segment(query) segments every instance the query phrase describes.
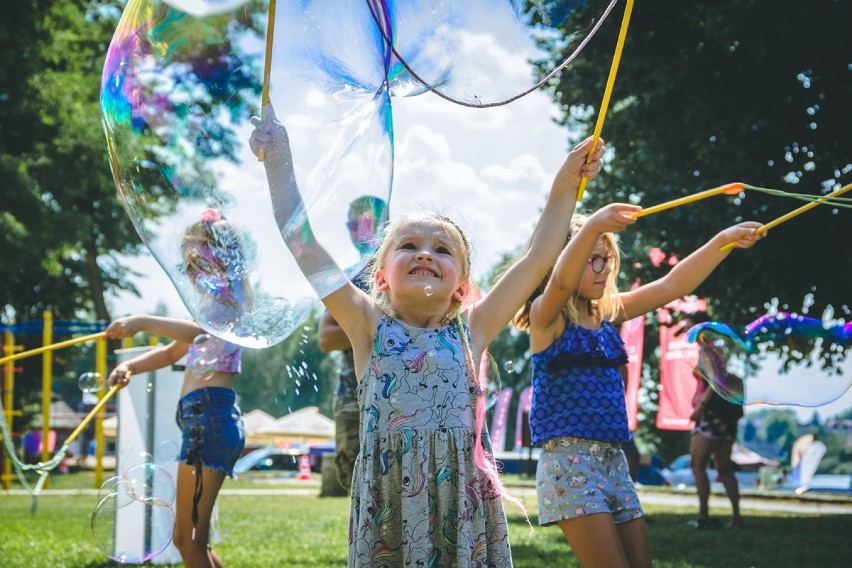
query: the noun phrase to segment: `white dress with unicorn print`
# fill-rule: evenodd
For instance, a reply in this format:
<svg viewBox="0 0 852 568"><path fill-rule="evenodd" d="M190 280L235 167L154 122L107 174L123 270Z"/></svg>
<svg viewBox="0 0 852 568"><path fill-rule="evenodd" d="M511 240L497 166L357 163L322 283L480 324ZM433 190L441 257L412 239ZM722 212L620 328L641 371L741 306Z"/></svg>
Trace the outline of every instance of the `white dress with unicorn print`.
<svg viewBox="0 0 852 568"><path fill-rule="evenodd" d="M458 328L453 323L440 328L415 328L387 315L379 322L368 368L358 388L361 411L360 453L356 464L352 486L349 550L349 566L504 567L512 565L506 518L500 497L474 459L476 388L469 372ZM484 431L483 444L490 453L490 440Z"/></svg>

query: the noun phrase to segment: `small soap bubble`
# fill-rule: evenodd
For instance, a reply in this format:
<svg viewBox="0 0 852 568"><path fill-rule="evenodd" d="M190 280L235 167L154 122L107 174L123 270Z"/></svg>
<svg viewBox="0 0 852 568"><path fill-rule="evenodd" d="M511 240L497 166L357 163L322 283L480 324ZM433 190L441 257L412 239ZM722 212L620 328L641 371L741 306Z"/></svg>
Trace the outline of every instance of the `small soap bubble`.
<svg viewBox="0 0 852 568"><path fill-rule="evenodd" d="M219 353L218 342L212 341L211 334L200 334L194 339L192 349L195 356L195 362L194 366L200 369L211 369L215 367L218 360Z"/></svg>
<svg viewBox="0 0 852 568"><path fill-rule="evenodd" d="M431 285L427 285L424 289L424 292L426 296L432 296L433 294L433 289Z"/></svg>
<svg viewBox="0 0 852 568"><path fill-rule="evenodd" d="M157 464L167 464L175 461L179 454L180 449L178 444L172 440L164 440L159 443L155 452L155 460Z"/></svg>
<svg viewBox="0 0 852 568"><path fill-rule="evenodd" d="M119 508L126 506L134 499L130 494L130 490L125 478L122 476L113 476L105 481L99 489L98 496L98 503L102 502L104 498L110 495L114 495L114 507Z"/></svg>
<svg viewBox="0 0 852 568"><path fill-rule="evenodd" d="M123 476L129 489L129 493L135 500L162 506L171 506L174 501L176 489L174 480L165 468L156 465L152 463L145 463L125 471Z"/></svg>
<svg viewBox="0 0 852 568"><path fill-rule="evenodd" d="M97 393L104 385L104 381L102 376L96 372L85 372L80 375L78 379L78 386L83 393Z"/></svg>
<svg viewBox="0 0 852 568"><path fill-rule="evenodd" d="M120 493L111 493L104 497L93 511L90 523L92 534L97 547L108 557L120 563L141 564L160 554L172 541L175 517L172 507L131 499L126 503ZM128 527L147 527L144 539L132 531L128 531Z"/></svg>
<svg viewBox="0 0 852 568"><path fill-rule="evenodd" d="M121 474L137 466L148 463L153 463L154 461L153 457L150 453L143 451L139 451L129 446L122 448L119 453L118 467L121 468L116 472Z"/></svg>

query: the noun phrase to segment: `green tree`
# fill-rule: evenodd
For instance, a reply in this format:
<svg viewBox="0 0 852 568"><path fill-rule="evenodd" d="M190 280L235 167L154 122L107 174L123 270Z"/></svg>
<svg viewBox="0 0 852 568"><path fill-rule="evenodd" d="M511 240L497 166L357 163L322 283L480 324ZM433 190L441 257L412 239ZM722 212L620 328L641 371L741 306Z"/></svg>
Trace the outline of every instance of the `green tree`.
<svg viewBox="0 0 852 568"><path fill-rule="evenodd" d="M70 319L88 313L100 319L108 319L104 294L110 285L130 286L127 272L105 254L111 251L133 252L140 244L118 201L108 167L100 131L98 98L100 69L116 18L91 12L92 2L75 1L68 2L42 1L15 4L16 13L3 20L4 38L0 105L2 172L11 174L12 182L2 186L4 208L0 222L4 249L3 314L4 321L38 319L44 309L51 309L57 317Z"/></svg>
<svg viewBox="0 0 852 568"><path fill-rule="evenodd" d="M604 172L588 188L581 209L589 213L610 202L640 203L646 207L734 181L820 196L852 181L852 133L848 103L852 98L852 69L848 64L845 23L852 19L852 3L828 0L805 4L791 0L726 0L708 3L665 1L636 2L602 134L613 154ZM770 237L748 252L735 251L695 293L708 299L712 316L737 328L772 309L847 319L852 315L847 288L852 278L852 248L838 245L849 241L849 210L822 206L771 231ZM651 282L671 269L667 261L656 267L649 259L649 249L659 246L670 260L686 256L726 226L744 220L769 221L803 204L798 201L749 191L734 197L715 197L643 218L620 237L623 254L621 286L634 281ZM616 11L578 57L550 86L571 142L592 133L613 56L623 8ZM656 410L658 324L652 314L646 331L644 381L650 396L644 408L652 419ZM789 364L807 362L816 341L785 337L766 344ZM551 54L539 63L546 70L565 57L559 37L543 44ZM682 433L659 433L659 444L673 452L683 445ZM830 369L847 353L836 346L817 353Z"/></svg>
<svg viewBox="0 0 852 568"><path fill-rule="evenodd" d="M324 415L332 417L332 401L337 378L335 357L323 353L319 348L317 337L318 322L323 311L321 307L314 311L296 332L282 342L263 350L244 350L242 372L236 387L244 411L257 408L277 417L308 406L318 406Z"/></svg>
<svg viewBox="0 0 852 568"><path fill-rule="evenodd" d="M5 181L0 188L0 245L4 248L1 323L39 319L43 310L52 310L58 319L94 318L100 320L111 319L105 297L110 290L121 289L136 291L130 279L133 271L121 264L120 256L137 254L142 245L116 191L101 132L100 90L104 59L125 2L96 0L39 0L13 3L6 11L0 27L0 173ZM180 104L171 105L180 113L184 105L193 106L198 136L184 156L155 159L158 149L143 135L141 147L134 147L136 159L168 168L177 160L201 180L209 174L201 163L215 157L233 159L235 142L232 130L215 122L220 111L246 121L257 103L261 74L252 72L259 63L229 52L235 38L261 34L255 17L263 7L254 3L235 19L227 14L206 20L203 34L218 34L218 41L196 46L186 41L183 50L193 49L182 69ZM176 194L164 194L156 205L163 210L174 205ZM175 18L172 32L191 18Z"/></svg>
<svg viewBox="0 0 852 568"><path fill-rule="evenodd" d="M636 3L602 136L615 153L605 173L590 185L582 207L587 212L614 201L637 202L647 206L733 181L818 195L850 182L852 167L852 132L847 103L852 99L852 71L848 65L845 25L852 17L852 4L827 0L806 4L789 0L722 1L709 3L687 3L665 0ZM849 318L848 282L852 280L852 249L832 245L848 241L849 212L831 207L820 207L772 231L769 239L748 252L734 252L697 292L709 299L715 318L737 326L748 323L771 308L820 315L828 308L835 316ZM745 218L766 222L801 205L798 201L749 192L734 198L717 197L643 218L636 227L622 234L625 282L655 280L670 268L665 262L657 268L646 259L652 246L680 259L725 227ZM553 97L562 110L562 122L580 137L591 133L612 59L620 14L615 12L578 58L552 85ZM806 357L799 349L787 349L783 342L773 346L790 359ZM560 44L554 41L546 68L562 57ZM816 269L790 270L799 263Z"/></svg>

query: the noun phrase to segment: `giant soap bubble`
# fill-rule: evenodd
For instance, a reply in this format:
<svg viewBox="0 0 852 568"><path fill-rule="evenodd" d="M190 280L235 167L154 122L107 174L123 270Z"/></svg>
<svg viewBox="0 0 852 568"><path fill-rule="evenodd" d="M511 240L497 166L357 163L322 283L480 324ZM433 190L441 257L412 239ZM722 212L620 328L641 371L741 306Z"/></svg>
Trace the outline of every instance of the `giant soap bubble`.
<svg viewBox="0 0 852 568"><path fill-rule="evenodd" d="M247 347L264 347L285 339L331 288L315 291L299 270L274 221L264 170L248 148L251 115L259 113L266 56L267 3L233 0L129 0L107 53L102 81L102 123L112 171L127 211L143 241L173 282L194 319L210 333ZM393 173L393 129L391 97L433 92L458 103L473 106L500 105L534 88L539 80L530 61L544 58L543 41L566 55L563 64L541 74L556 73L575 56L613 8L614 1L524 2L517 0L435 0L394 2L374 0L277 1L270 65L269 99L289 132L297 179L316 236L350 277L361 271L376 240L372 235L355 244L347 231L350 202L369 196L376 205L370 227L381 228L390 198Z"/></svg>
<svg viewBox="0 0 852 568"><path fill-rule="evenodd" d="M852 385L852 375L849 371L851 361L844 355L852 339L852 323L829 324L820 320L789 313L780 312L762 316L746 326L739 332L722 322L707 322L694 326L687 332L687 340L698 343L700 350L696 372L722 397L736 405L760 403L793 405L813 407L829 403L843 396ZM770 345L785 355L799 360L800 364L785 367L775 353L767 349ZM827 359L837 370L820 370L820 358Z"/></svg>

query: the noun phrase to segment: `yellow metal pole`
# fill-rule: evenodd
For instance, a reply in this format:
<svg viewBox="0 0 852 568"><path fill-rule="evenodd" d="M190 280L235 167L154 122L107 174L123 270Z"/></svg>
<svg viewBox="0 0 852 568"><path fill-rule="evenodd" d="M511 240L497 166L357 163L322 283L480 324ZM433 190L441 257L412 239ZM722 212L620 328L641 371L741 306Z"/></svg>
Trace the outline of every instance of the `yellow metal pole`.
<svg viewBox="0 0 852 568"><path fill-rule="evenodd" d="M609 104L626 37L633 6L633 0L627 0L620 30L610 71L593 135L593 141L590 153L595 151L598 143ZM581 201L588 179L583 177L580 182L577 193L577 202Z"/></svg>
<svg viewBox="0 0 852 568"><path fill-rule="evenodd" d="M39 354L56 350L96 339L105 336L105 332L97 333L47 345L0 358L0 363L24 358ZM52 341L52 333L51 338Z"/></svg>
<svg viewBox="0 0 852 568"><path fill-rule="evenodd" d="M13 418L14 414L13 407L14 374L14 364L10 361L4 365L3 407L5 416L3 418L7 424L9 433L13 431ZM10 489L11 471L11 458L4 449L3 456L4 456L2 470L2 486L4 490ZM13 353L15 349L13 334L8 330L4 332L4 353Z"/></svg>
<svg viewBox="0 0 852 568"><path fill-rule="evenodd" d="M50 430L50 412L52 389L52 350L46 350L42 356L42 441L41 462L48 462L50 455L50 450L48 446ZM52 312L46 310L43 314L43 346L50 346L53 342L53 317ZM45 488L49 488L49 478L45 483Z"/></svg>
<svg viewBox="0 0 852 568"><path fill-rule="evenodd" d="M103 427L104 412L100 411L95 418L95 440L96 456L94 474L94 489L100 488L103 482L103 457L105 446ZM105 337L99 337L96 342L96 372L106 380L107 370L106 360L107 352L107 343ZM99 398L103 399L106 394L105 381L99 390Z"/></svg>

